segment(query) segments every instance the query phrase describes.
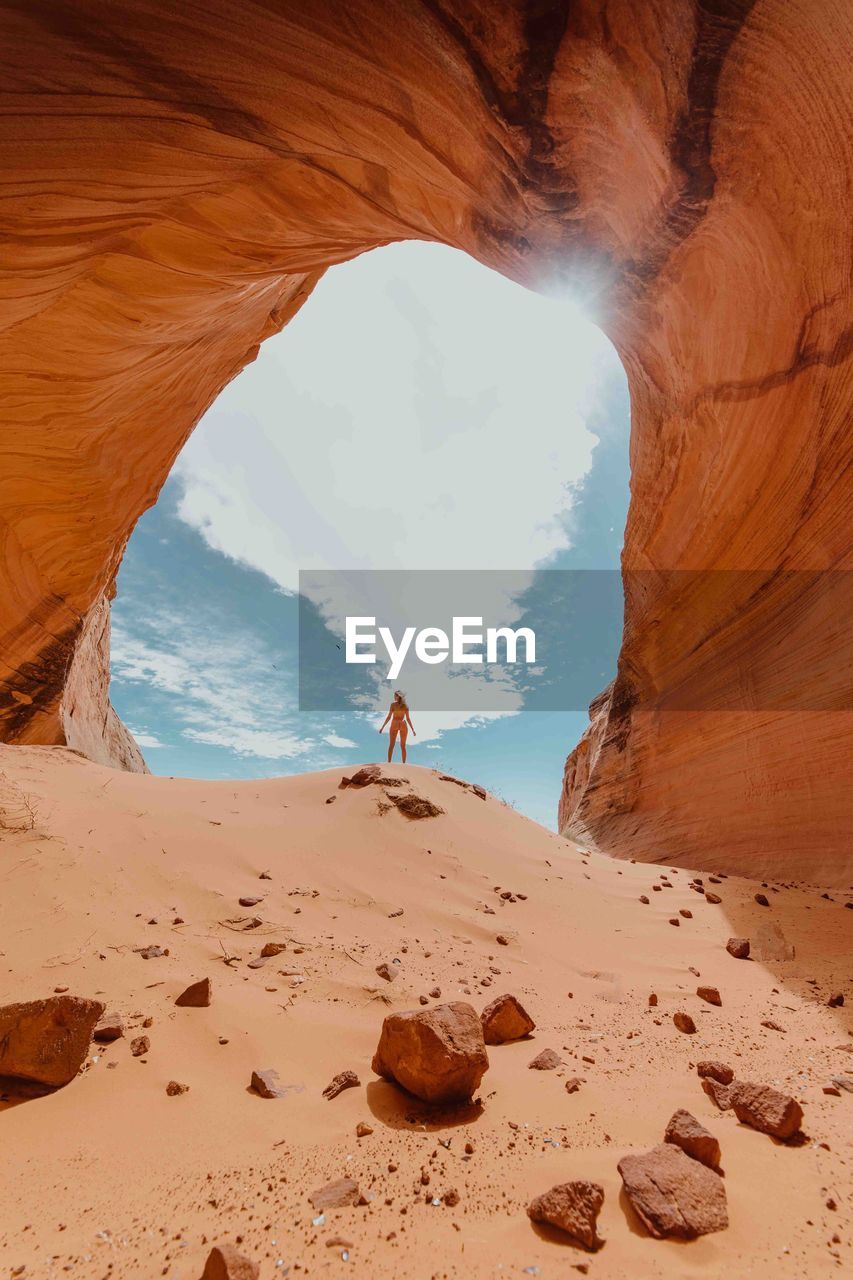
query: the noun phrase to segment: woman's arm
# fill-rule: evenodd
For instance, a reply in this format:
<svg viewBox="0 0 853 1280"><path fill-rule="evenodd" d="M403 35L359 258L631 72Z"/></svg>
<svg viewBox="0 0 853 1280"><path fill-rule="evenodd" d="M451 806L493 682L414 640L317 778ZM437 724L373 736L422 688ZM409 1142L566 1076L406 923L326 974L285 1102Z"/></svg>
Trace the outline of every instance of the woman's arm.
<svg viewBox="0 0 853 1280"><path fill-rule="evenodd" d="M379 730L380 733L382 733L389 720L391 719L392 711L389 707L389 710L385 720Z"/></svg>
<svg viewBox="0 0 853 1280"><path fill-rule="evenodd" d="M412 723L410 714L407 708L406 719L412 732L414 736L417 736L416 732Z"/></svg>

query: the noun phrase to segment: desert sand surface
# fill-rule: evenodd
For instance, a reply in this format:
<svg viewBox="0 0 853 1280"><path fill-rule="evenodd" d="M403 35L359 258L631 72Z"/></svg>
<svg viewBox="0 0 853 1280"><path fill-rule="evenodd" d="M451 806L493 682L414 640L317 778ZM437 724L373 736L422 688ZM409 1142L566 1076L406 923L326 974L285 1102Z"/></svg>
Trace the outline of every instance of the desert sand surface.
<svg viewBox="0 0 853 1280"><path fill-rule="evenodd" d="M109 1044L92 1044L80 1075L50 1094L3 1081L0 1276L198 1280L212 1245L230 1243L258 1264L262 1280L285 1275L421 1277L795 1277L833 1275L851 1267L850 1146L853 1093L831 1081L852 1082L849 894L801 881L762 885L741 878L702 879L719 903L688 887L692 873L586 853L501 803L415 765L381 767L398 784L338 789L345 770L250 782L204 782L116 772L59 747L0 747L0 1005L67 993L97 999L122 1016L125 1033ZM472 1105L432 1110L370 1070L384 1018L388 1013L458 1000L481 1008L503 992L516 995L537 1025L529 1038L488 1048L489 1067ZM692 1241L652 1238L626 1201L616 1162L657 1145L678 1108L688 1110L719 1139L730 1226ZM773 1085L803 1104L803 1138L781 1143L716 1109L695 1071L702 1058L729 1063L737 1078ZM559 1231L533 1226L525 1211L532 1197L573 1178L601 1184L600 1249L588 1253ZM342 1177L355 1179L365 1203L318 1214L307 1198L315 1189ZM411 791L444 810L436 817L408 819L388 799ZM206 978L213 984L210 1007L178 1007L175 999L190 983ZM267 1100L250 1088L252 1072L276 1070L286 1096ZM361 1082L328 1101L321 1091L345 1069ZM738 961L725 950L732 935L751 938L752 959ZM556 1070L531 1070L527 1064L545 1048L559 1055ZM697 1033L684 1035L672 1022L677 1011L693 1017ZM720 1008L696 996L702 983L719 988ZM249 967L269 942L285 947L259 967ZM130 1043L143 1034L151 1047L134 1057ZM168 953L147 960L135 949L149 945ZM166 1092L171 1080L189 1088L174 1097Z"/></svg>

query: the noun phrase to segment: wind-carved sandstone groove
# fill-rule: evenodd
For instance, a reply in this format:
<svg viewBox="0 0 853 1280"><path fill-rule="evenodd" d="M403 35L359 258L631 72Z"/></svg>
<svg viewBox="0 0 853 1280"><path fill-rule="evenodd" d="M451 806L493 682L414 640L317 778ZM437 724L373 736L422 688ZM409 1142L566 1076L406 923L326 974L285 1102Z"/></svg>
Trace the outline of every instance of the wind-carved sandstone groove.
<svg viewBox="0 0 853 1280"><path fill-rule="evenodd" d="M404 238L446 241L532 288L574 288L618 347L630 383L632 499L625 539L626 621L618 676L568 763L559 813L562 831L624 857L844 881L851 799L844 772L851 745L849 638L807 571L849 570L850 442L851 8L842 0L579 0L532 4L491 0L350 0L345 23L326 0L234 5L212 0L204 15L158 0L108 7L93 0L9 0L2 13L3 428L0 442L0 739L20 743L66 743L102 761L140 770L142 758L108 704L108 609L120 558L138 517L153 503L186 436L220 390L296 312L326 268L377 245ZM633 570L784 570L786 579L767 594L734 598L724 627L668 580L644 586ZM723 709L664 710L641 696L673 681L697 678L731 694Z"/></svg>

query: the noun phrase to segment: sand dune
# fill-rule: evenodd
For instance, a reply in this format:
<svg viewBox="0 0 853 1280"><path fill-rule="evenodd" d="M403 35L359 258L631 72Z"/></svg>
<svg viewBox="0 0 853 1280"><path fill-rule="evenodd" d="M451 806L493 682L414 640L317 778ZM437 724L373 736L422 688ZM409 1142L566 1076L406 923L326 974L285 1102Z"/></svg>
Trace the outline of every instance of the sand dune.
<svg viewBox="0 0 853 1280"><path fill-rule="evenodd" d="M853 1093L824 1094L834 1077L853 1082L849 1008L826 1003L849 982L851 918L840 890L703 877L719 905L688 887L692 873L589 856L501 803L412 765L382 768L402 785L338 789L343 770L254 782L201 782L113 772L63 748L0 748L0 1005L44 997L60 989L100 1000L124 1019L124 1035L108 1044L92 1044L84 1070L67 1086L43 1097L7 1081L0 1127L4 1159L0 1217L0 1275L197 1279L212 1244L229 1242L258 1263L263 1280L287 1274L435 1277L566 1274L573 1265L599 1277L822 1276L850 1266L850 1124ZM530 1039L491 1047L477 1105L436 1113L370 1071L386 1013L463 1000L479 1011L503 991L515 994L537 1023ZM689 1243L651 1238L628 1205L616 1165L622 1157L657 1145L675 1109L687 1109L720 1140L730 1226ZM741 1078L773 1085L803 1103L805 1141L781 1144L717 1110L696 1076L699 1059L721 1059ZM530 1199L569 1179L591 1179L604 1189L599 1252L588 1253L549 1227L534 1227L525 1212ZM327 1181L354 1178L367 1203L318 1214L307 1197ZM388 798L414 792L444 811L437 817L409 819ZM286 1096L265 1100L249 1088L253 1070L276 1070ZM203 977L213 981L210 1007L176 1007L178 994ZM756 959L738 962L724 948L732 934L751 938ZM344 1069L361 1081L329 1102L321 1092ZM555 1071L529 1071L528 1062L548 1047L562 1060ZM684 1035L672 1023L675 1011L690 1013L698 1032ZM260 967L249 967L269 942L285 946ZM719 988L721 1008L695 995L702 984ZM130 1042L144 1034L151 1046L135 1058ZM169 953L145 960L138 950L149 945ZM171 1080L190 1087L175 1097L166 1092Z"/></svg>

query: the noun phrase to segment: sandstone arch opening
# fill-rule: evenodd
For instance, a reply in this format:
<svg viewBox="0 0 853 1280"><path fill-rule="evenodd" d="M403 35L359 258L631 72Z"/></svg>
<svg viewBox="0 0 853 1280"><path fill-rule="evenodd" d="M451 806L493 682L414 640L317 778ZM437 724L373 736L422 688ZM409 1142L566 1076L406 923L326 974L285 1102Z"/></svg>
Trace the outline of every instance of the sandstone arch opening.
<svg viewBox="0 0 853 1280"><path fill-rule="evenodd" d="M447 246L409 242L372 251L328 272L299 314L219 396L180 455L156 505L139 523L125 552L112 611L112 700L155 773L244 777L351 765L385 752L375 735L386 709L381 701L367 718L360 697L325 713L296 708L300 569L421 573L432 583L443 569L484 572L512 589L530 573L531 589L559 571L600 570L616 592L627 499L628 398L624 372L612 346L570 301L531 293ZM622 616L616 608L608 652L596 647L580 697L568 708L552 697L522 718L489 703L477 716L482 680L469 679L470 703L438 706L403 678L417 712L414 761L475 780L553 828L567 745L584 733L587 705L614 676ZM539 586L541 621L550 628L567 626ZM573 665L594 621L586 616L570 646ZM338 672L323 670L324 683L333 684Z"/></svg>
<svg viewBox="0 0 853 1280"><path fill-rule="evenodd" d="M2 355L12 413L4 434L0 710L4 742L67 743L96 758L132 767L139 759L107 701L108 601L125 543L138 517L153 501L194 422L263 341L295 313L326 267L374 245L409 237L445 242L534 287L558 277L599 294L597 305L628 373L633 408L632 499L624 549L627 568L838 570L849 567L850 236L848 6L798 0L650 3L642 19L630 3L527 6L353 3L345 30L328 4L256 5L236 40L232 6L213 0L203 28L160 0L110 11L94 1L11 6L15 40L5 42L15 169L5 210L12 260ZM566 777L563 828L619 855L843 882L848 875L850 704L832 693L851 666L848 642L832 617L794 637L786 664L768 652L755 611L745 607L725 657L733 682L760 667L785 709L655 717L633 707L632 683L663 668L680 638L678 599L628 594L620 676ZM804 709L798 698L804 676L834 695L822 710ZM38 49L38 75L29 79L16 48Z"/></svg>

